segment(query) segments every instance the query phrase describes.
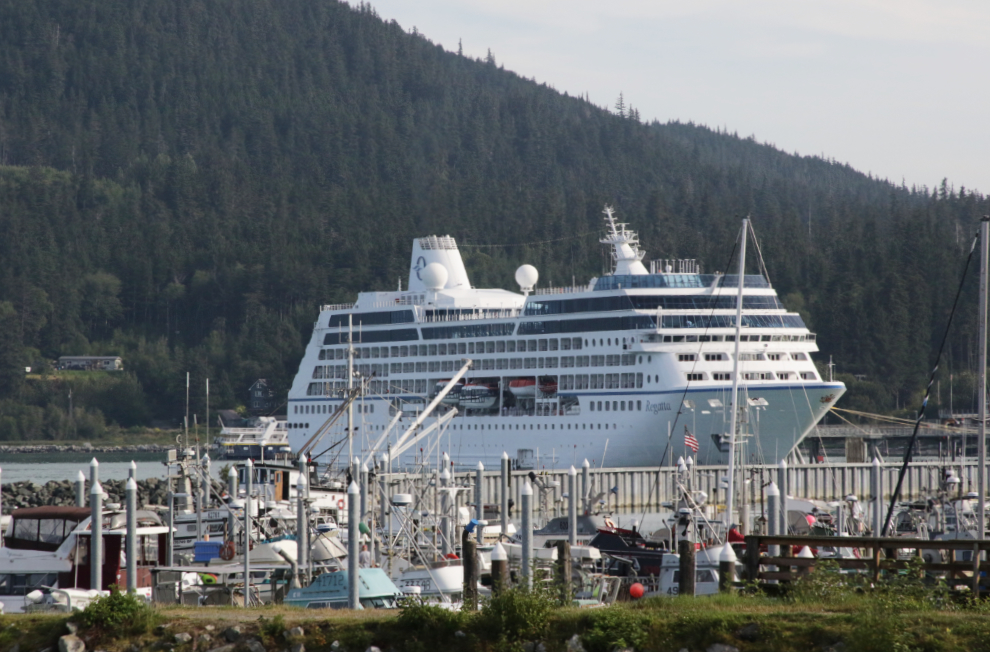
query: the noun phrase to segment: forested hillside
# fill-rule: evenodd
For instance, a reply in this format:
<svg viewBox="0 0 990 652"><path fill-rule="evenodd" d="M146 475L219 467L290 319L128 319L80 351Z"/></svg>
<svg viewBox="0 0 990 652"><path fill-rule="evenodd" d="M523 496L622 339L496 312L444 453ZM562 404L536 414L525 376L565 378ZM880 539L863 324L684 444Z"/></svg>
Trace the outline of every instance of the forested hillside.
<svg viewBox="0 0 990 652"><path fill-rule="evenodd" d="M271 378L282 393L294 373L320 303L351 300L359 289L391 289L406 275L411 238L436 232L459 238L475 285L513 288L512 271L524 261L539 267L542 283L565 283L600 273L606 259L597 240L602 204L609 202L638 230L650 257L696 257L709 272L726 268L740 217L751 214L772 280L790 308L802 311L840 372L863 374L848 403L881 411L901 407L923 386L978 216L990 212L987 197L942 183L937 189L896 187L833 161L790 155L754 141L688 124L641 124L636 113L595 106L502 70L494 59L471 60L380 18L369 8L325 0L0 0L0 345L0 438L58 438L70 435L63 389L25 381L22 369L65 354L120 354L128 372L76 404L97 437L103 420L127 427L181 416L187 370L193 374L193 411L203 414L203 380L211 378L212 406L229 407L245 402L247 387L258 377ZM957 380L975 367L975 282L953 337L950 365ZM970 388L956 391L956 408L973 397Z"/></svg>

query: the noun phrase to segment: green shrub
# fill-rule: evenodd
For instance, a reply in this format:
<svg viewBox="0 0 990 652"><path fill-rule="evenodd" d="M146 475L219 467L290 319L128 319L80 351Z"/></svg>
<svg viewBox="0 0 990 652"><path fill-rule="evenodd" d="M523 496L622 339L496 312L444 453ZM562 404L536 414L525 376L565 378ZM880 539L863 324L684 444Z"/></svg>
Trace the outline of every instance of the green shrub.
<svg viewBox="0 0 990 652"><path fill-rule="evenodd" d="M112 584L109 596L99 598L90 603L81 613L79 618L83 627L91 632L95 639L142 635L151 630L159 620L157 612L140 597L132 594L121 592L118 586Z"/></svg>
<svg viewBox="0 0 990 652"><path fill-rule="evenodd" d="M287 628L282 615L279 614L270 619L260 616L258 620L259 624L259 632L265 641L271 644L276 644L283 640L284 634Z"/></svg>
<svg viewBox="0 0 990 652"><path fill-rule="evenodd" d="M409 600L403 604L401 613L395 622L398 638L404 641L404 648L410 652L426 652L448 644L453 640L457 631L465 629L469 616L467 612L449 610L434 604L425 604L417 600Z"/></svg>
<svg viewBox="0 0 990 652"><path fill-rule="evenodd" d="M523 642L539 640L547 633L556 604L555 597L551 591L532 591L516 588L505 591L485 601L480 611L473 620L474 629L479 636L488 641L497 649L506 650L520 649Z"/></svg>
<svg viewBox="0 0 990 652"><path fill-rule="evenodd" d="M631 647L637 649L643 649L648 639L649 619L644 613L619 605L613 605L608 607L596 610L589 614L590 621L587 629L581 636L582 643L589 652L609 652L613 649Z"/></svg>

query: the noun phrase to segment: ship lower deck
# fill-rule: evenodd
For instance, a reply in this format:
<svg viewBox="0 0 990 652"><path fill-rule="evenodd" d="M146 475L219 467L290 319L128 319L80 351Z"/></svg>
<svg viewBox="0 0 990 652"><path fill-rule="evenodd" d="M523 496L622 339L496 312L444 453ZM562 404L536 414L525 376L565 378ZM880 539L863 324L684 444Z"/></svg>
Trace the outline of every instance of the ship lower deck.
<svg viewBox="0 0 990 652"><path fill-rule="evenodd" d="M725 436L730 428L728 420L731 392L728 387L681 388L603 392L561 392L561 404L566 397L570 409L540 410L539 405L483 411L465 410L456 415L441 435L428 436L400 461L408 464L419 458L433 459L445 451L458 464L472 465L481 460L486 466L497 465L504 451L520 466L553 468L563 463L580 464L585 458L597 465L618 466L657 465L691 452L684 446L685 431L692 433L700 444L696 459L700 464L718 464L727 462ZM740 402L746 406L739 429L743 456L750 462L773 462L786 456L811 430L846 389L841 383L817 383L741 387ZM355 405L355 448L365 456L395 414L393 406L398 402L424 400L415 396L368 397L361 398ZM300 415L300 428L289 430L290 442L295 450L308 438L306 434L327 418L319 414ZM412 413L399 420L397 437L414 420ZM326 402L323 398L293 400L298 404ZM439 416L451 408L440 405L434 414Z"/></svg>

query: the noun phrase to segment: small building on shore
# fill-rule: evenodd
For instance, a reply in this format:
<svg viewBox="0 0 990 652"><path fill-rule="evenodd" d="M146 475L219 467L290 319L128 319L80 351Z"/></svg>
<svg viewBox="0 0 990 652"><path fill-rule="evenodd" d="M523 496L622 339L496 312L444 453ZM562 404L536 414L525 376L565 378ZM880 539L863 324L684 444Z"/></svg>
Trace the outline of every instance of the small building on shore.
<svg viewBox="0 0 990 652"><path fill-rule="evenodd" d="M61 356L58 360L58 364L57 368L60 370L87 370L110 371L119 371L123 370L123 365L122 358L118 356Z"/></svg>

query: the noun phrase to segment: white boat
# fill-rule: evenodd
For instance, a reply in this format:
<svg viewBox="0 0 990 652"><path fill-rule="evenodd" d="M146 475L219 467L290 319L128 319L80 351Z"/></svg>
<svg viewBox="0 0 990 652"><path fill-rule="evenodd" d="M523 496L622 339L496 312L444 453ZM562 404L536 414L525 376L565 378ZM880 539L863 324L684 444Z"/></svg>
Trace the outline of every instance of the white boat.
<svg viewBox="0 0 990 652"><path fill-rule="evenodd" d="M476 384L465 384L461 390L459 398L459 405L462 409L475 411L479 410L486 411L490 410L497 405L499 398L499 392L497 388L492 386Z"/></svg>
<svg viewBox="0 0 990 652"><path fill-rule="evenodd" d="M91 586L90 565L91 513L88 508L47 506L14 510L0 549L0 604L5 614L44 610L69 611L84 608L94 598L107 595L110 585L127 586L125 557L126 513L109 507L104 513L102 522L103 556L99 586ZM146 598L151 596L151 569L164 563L165 539L168 531L156 513L139 509L137 516L138 527L137 592Z"/></svg>
<svg viewBox="0 0 990 652"><path fill-rule="evenodd" d="M536 382L535 378L524 378L510 381L509 386L510 391L516 398L535 398L536 394Z"/></svg>
<svg viewBox="0 0 990 652"><path fill-rule="evenodd" d="M689 424L700 445L698 464L726 463L736 336L737 276L704 272L695 260L662 260L644 264L637 236L607 208L602 243L610 248L614 265L611 273L578 286L536 288L539 276L533 266L522 265L515 276L521 291L473 288L452 236L415 238L406 290L361 292L353 304L323 306L288 396L288 434L295 450L308 440L343 401L350 348L354 349L354 371L369 382L367 391L355 402L354 417L362 457L386 452L370 448L398 414L418 414L443 379L453 377L467 359L473 361L458 399L458 413L445 427L443 447L455 462L497 468L503 451L538 450L615 466L659 465L666 450L683 450L679 437L670 442L668 434ZM738 439L747 441L747 458L781 459L790 453L845 391L843 383L822 380L811 357L819 348L800 315L784 308L767 277L747 274L743 281L738 373L746 426ZM489 388L475 404L465 400L479 384ZM410 463L418 452L413 448L396 462ZM534 378L536 389L523 389Z"/></svg>
<svg viewBox="0 0 990 652"><path fill-rule="evenodd" d="M272 417L261 416L224 423L221 418L221 433L215 438L214 443L222 459L251 460L273 460L279 458L285 458L291 454L286 420Z"/></svg>

